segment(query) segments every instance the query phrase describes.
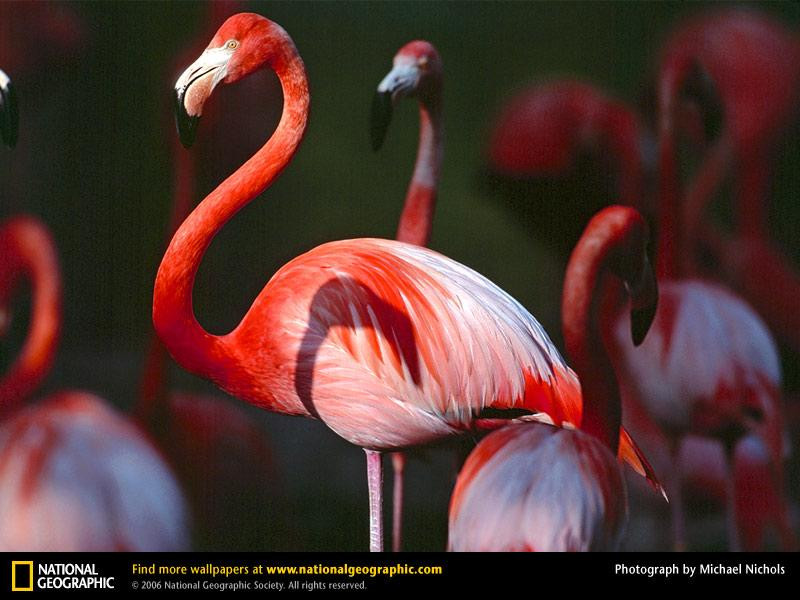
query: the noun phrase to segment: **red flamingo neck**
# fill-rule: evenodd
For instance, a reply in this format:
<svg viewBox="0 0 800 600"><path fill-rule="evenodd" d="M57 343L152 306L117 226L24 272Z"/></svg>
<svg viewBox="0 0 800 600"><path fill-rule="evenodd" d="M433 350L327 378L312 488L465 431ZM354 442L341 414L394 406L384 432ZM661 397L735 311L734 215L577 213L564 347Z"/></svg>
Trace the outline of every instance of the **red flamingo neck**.
<svg viewBox="0 0 800 600"><path fill-rule="evenodd" d="M5 295L5 300L10 300L10 295L22 278L30 281L32 292L32 311L30 328L20 354L0 382L0 412L7 413L29 396L39 385L49 371L52 364L61 329L61 281L55 245L48 230L38 221L29 217L16 217L4 224L0 230L0 295Z"/></svg>
<svg viewBox="0 0 800 600"><path fill-rule="evenodd" d="M644 207L642 162L640 147L640 128L636 116L624 106L614 106L609 110L605 125L610 151L616 162L619 203L640 209Z"/></svg>
<svg viewBox="0 0 800 600"><path fill-rule="evenodd" d="M658 161L657 234L658 238L656 271L659 278L672 279L679 277L680 273L679 261L681 254L681 221L680 214L681 184L676 152L675 113L679 90L690 68L689 58L684 57L672 59L663 70L658 89Z"/></svg>
<svg viewBox="0 0 800 600"><path fill-rule="evenodd" d="M622 296L621 282L610 269L623 241L618 223L599 222L595 219L591 222L572 253L566 272L562 305L562 324L566 349L573 367L581 382L583 401L582 429L600 439L616 455L618 447L621 422L621 404L619 388L605 341L611 339L611 330Z"/></svg>
<svg viewBox="0 0 800 600"><path fill-rule="evenodd" d="M165 254L156 277L153 306L153 320L157 332L169 351L182 366L193 373L210 378L224 387L229 378L236 376L236 368L239 363L235 349L225 336L211 335L195 319L192 303L192 288L202 258L214 237L230 218L268 187L289 163L302 139L306 128L310 101L304 65L292 41L286 35L281 41L277 56L273 56L270 62L282 85L284 100L282 117L275 132L259 151L208 195L179 227Z"/></svg>
<svg viewBox="0 0 800 600"><path fill-rule="evenodd" d="M397 240L423 246L428 246L437 197L437 191L443 152L443 133L441 101L437 93L433 100L420 100L420 133L417 157L410 185L408 189L396 236Z"/></svg>

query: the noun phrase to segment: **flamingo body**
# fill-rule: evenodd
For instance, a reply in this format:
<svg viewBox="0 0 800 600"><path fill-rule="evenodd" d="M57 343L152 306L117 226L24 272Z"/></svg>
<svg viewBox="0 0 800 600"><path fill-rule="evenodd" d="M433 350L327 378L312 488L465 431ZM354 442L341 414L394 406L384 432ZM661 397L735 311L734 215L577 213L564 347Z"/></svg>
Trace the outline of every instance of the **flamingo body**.
<svg viewBox="0 0 800 600"><path fill-rule="evenodd" d="M559 428L542 424L518 424L493 432L479 444L464 464L451 500L449 531L449 550L457 551L613 551L619 548L627 516L627 503L624 483L618 462L606 446L594 437L577 430Z"/></svg>
<svg viewBox="0 0 800 600"><path fill-rule="evenodd" d="M179 551L188 549L187 510L177 483L157 452L137 428L105 405L99 398L84 392L62 392L34 406L23 409L0 425L0 550L9 551Z"/></svg>
<svg viewBox="0 0 800 600"><path fill-rule="evenodd" d="M778 353L775 344L764 323L744 302L720 286L698 280L668 280L660 283L660 302L651 333L645 343L636 349L628 340L626 319L620 319L617 329L617 342L636 397L659 425L666 431L681 435L690 432L706 435L718 435L741 422L744 413L753 410L766 414L771 413L778 401L781 378Z"/></svg>
<svg viewBox="0 0 800 600"><path fill-rule="evenodd" d="M611 98L592 86L576 81L558 81L527 89L513 97L504 108L494 124L488 150L488 165L499 174L515 177L560 176L571 169L577 157L584 152L610 147L611 154L624 171L629 168L638 169L638 142L640 126L633 112L623 104ZM636 198L625 198L630 202Z"/></svg>
<svg viewBox="0 0 800 600"><path fill-rule="evenodd" d="M241 359L275 366L260 388L227 390L255 404L283 412L319 417L342 437L359 446L377 450L395 449L424 443L471 429L476 416L485 408L518 409L547 412L554 422L580 423L580 392L578 382L536 320L515 300L478 273L429 249L391 240L361 239L332 242L318 247L291 261L274 275L232 336L244 349ZM256 374L264 367L245 363Z"/></svg>

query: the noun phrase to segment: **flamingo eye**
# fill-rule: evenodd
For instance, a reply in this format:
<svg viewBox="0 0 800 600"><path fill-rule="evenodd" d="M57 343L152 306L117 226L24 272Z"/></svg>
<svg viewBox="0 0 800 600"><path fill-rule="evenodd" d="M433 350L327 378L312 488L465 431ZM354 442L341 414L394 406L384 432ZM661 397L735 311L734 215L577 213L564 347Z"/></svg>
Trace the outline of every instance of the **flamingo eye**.
<svg viewBox="0 0 800 600"><path fill-rule="evenodd" d="M230 50L234 50L239 47L239 42L236 40L232 39L228 41L227 41L225 45L225 48Z"/></svg>

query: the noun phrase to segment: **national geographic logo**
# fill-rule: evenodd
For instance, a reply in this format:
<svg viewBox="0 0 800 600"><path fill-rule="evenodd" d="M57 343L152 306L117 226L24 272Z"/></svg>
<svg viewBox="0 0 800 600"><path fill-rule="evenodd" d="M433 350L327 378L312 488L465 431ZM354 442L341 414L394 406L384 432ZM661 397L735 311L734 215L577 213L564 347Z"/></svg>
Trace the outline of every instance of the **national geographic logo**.
<svg viewBox="0 0 800 600"><path fill-rule="evenodd" d="M33 561L11 561L11 591L58 590L64 590L115 589L114 577L108 577L100 575L95 564L91 563L37 563L35 566Z"/></svg>
<svg viewBox="0 0 800 600"><path fill-rule="evenodd" d="M11 566L12 570L11 581L11 591L33 591L33 561L12 561Z"/></svg>

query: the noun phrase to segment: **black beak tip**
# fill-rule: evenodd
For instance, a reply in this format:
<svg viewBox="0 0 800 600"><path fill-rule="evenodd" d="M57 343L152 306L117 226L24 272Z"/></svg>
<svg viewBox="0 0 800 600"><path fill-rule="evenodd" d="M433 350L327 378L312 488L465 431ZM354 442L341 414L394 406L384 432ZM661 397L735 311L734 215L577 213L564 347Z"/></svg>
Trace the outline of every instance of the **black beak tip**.
<svg viewBox="0 0 800 600"><path fill-rule="evenodd" d="M18 129L19 119L18 106L15 89L10 83L4 88L0 88L0 137L5 145L12 148L16 145L18 138Z"/></svg>
<svg viewBox="0 0 800 600"><path fill-rule="evenodd" d="M376 92L373 98L371 110L370 127L370 131L371 145L374 152L380 149L385 139L389 124L391 120L393 109L391 94L383 92Z"/></svg>
<svg viewBox="0 0 800 600"><path fill-rule="evenodd" d="M200 117L188 115L183 102L183 91L176 91L175 102L175 115L178 134L182 145L187 149L191 147L195 140L197 127Z"/></svg>
<svg viewBox="0 0 800 600"><path fill-rule="evenodd" d="M655 317L657 304L653 304L643 308L635 308L631 310L631 333L634 346L638 346L642 344L648 333Z"/></svg>

